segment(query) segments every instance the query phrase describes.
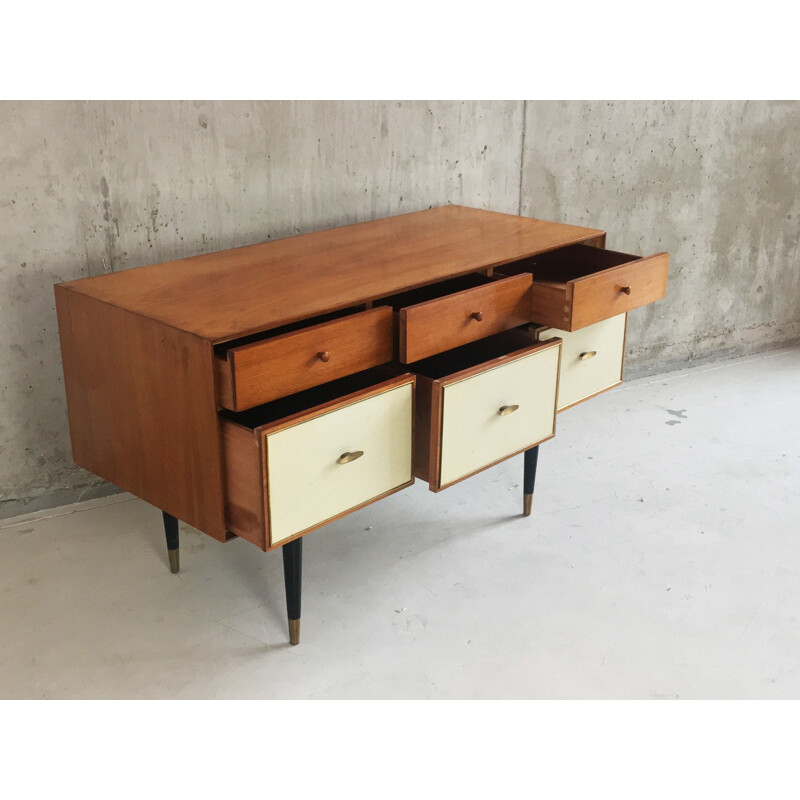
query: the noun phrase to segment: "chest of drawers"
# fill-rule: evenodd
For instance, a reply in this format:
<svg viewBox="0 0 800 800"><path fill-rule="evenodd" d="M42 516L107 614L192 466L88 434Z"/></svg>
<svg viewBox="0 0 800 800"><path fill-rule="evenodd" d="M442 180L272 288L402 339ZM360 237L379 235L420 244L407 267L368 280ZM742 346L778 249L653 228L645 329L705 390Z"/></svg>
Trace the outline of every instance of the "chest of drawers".
<svg viewBox="0 0 800 800"><path fill-rule="evenodd" d="M646 258L606 250L604 231L456 206L445 207L59 284L55 289L74 462L163 510L171 568L178 571L178 519L223 542L240 536L263 550L283 548L291 642L299 641L302 536L343 515L424 479L437 492L513 455L525 452L524 513L529 513L539 444L555 435L557 413L621 382L627 312L665 296L668 258L665 252Z"/></svg>

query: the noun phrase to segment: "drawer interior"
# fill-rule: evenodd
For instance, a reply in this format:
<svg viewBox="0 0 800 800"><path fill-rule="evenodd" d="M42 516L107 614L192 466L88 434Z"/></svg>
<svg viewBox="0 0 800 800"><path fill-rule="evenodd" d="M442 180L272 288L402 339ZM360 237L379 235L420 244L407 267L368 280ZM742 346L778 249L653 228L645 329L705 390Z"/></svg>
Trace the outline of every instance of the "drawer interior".
<svg viewBox="0 0 800 800"><path fill-rule="evenodd" d="M389 305L396 311L402 308L425 302L457 293L493 282L493 278L477 273L473 273L461 276L382 298L377 303L381 305Z"/></svg>
<svg viewBox="0 0 800 800"><path fill-rule="evenodd" d="M214 348L214 355L224 359L228 350L256 342L261 341L330 321L353 315L366 310L366 305L362 304L344 308L322 315L297 321L289 324L268 330L258 332L232 340L216 344Z"/></svg>
<svg viewBox="0 0 800 800"><path fill-rule="evenodd" d="M505 275L513 275L530 272L535 283L548 283L562 285L574 280L627 263L638 260L640 256L627 254L579 244L550 251L496 268L495 272Z"/></svg>
<svg viewBox="0 0 800 800"><path fill-rule="evenodd" d="M434 380L440 379L452 374L466 370L532 345L535 341L533 334L523 329L511 329L407 365L409 371Z"/></svg>
<svg viewBox="0 0 800 800"><path fill-rule="evenodd" d="M220 411L220 417L230 420L246 428L253 430L259 427L314 408L324 404L372 387L396 375L401 374L401 370L386 366L372 368L281 398L263 404L240 412L224 410Z"/></svg>

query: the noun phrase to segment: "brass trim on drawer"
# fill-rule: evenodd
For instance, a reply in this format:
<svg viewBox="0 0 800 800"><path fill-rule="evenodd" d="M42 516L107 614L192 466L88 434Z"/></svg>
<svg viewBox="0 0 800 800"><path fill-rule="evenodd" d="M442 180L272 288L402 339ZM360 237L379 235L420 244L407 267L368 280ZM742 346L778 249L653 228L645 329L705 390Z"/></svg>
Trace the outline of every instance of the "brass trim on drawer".
<svg viewBox="0 0 800 800"><path fill-rule="evenodd" d="M348 452L343 453L336 461L336 463L342 465L350 463L358 459L364 455L363 449L358 451Z"/></svg>

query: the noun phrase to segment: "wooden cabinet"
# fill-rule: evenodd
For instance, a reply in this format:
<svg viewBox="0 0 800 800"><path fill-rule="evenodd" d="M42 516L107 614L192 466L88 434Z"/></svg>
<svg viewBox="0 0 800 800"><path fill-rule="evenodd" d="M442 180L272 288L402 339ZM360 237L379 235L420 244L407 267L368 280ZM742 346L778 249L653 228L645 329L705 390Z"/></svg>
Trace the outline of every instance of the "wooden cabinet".
<svg viewBox="0 0 800 800"><path fill-rule="evenodd" d="M525 511L529 511L538 444L555 435L556 413L621 381L626 313L665 294L668 255L645 258L606 250L604 231L456 206L443 207L60 284L55 289L74 462L159 507L164 512L173 569L177 570L174 517L223 542L239 535L264 550L283 548L291 639L299 638L300 537L332 520L412 484L415 475L438 491L525 450Z"/></svg>

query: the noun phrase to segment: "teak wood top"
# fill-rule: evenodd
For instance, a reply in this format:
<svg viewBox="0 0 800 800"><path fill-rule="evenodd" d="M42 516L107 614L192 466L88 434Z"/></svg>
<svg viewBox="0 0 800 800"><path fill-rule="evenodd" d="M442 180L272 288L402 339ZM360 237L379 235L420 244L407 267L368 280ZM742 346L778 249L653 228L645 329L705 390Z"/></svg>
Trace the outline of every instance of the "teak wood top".
<svg viewBox="0 0 800 800"><path fill-rule="evenodd" d="M473 271L494 267L542 252L602 236L604 231L452 205L441 207L269 242L67 282L60 286L217 343L289 323Z"/></svg>

